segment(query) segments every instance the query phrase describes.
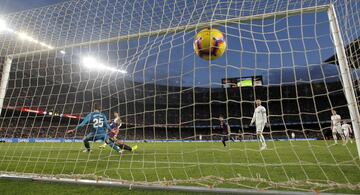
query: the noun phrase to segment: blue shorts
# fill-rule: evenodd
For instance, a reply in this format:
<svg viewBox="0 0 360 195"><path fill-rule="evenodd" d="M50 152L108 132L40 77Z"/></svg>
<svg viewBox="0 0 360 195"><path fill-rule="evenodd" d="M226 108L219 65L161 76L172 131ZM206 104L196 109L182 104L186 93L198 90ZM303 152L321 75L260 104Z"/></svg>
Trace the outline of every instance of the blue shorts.
<svg viewBox="0 0 360 195"><path fill-rule="evenodd" d="M87 134L83 140L86 141L94 141L94 142L98 140L104 141L108 139L108 135L106 134L95 134L94 132L90 132L88 135Z"/></svg>

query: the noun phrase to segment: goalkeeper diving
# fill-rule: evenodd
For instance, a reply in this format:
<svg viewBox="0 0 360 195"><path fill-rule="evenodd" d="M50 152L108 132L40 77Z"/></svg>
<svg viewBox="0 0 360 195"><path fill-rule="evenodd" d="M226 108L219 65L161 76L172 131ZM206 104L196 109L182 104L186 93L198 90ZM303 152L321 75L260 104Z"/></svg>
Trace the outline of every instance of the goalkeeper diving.
<svg viewBox="0 0 360 195"><path fill-rule="evenodd" d="M107 130L110 131L111 129L106 117L103 113L100 112L100 107L95 104L93 105L94 111L88 114L83 120L75 129L66 131L67 134L75 132L83 127L88 124L90 124L91 128L91 129L90 133L85 136L83 140L85 148L86 149L82 152L91 152L89 141L93 141L94 142L98 140L105 141L105 143L108 139L108 134ZM109 141L108 145L117 152L121 154L122 150L114 143Z"/></svg>
<svg viewBox="0 0 360 195"><path fill-rule="evenodd" d="M122 120L121 122L120 116L118 112L114 112L114 120L110 123L111 131L107 134L109 139L105 140L105 142L103 145L99 146L99 148L103 148L107 145L114 144L120 148L122 150L134 151L139 147L136 145L132 147L131 147L123 143L125 142L122 141L117 139L118 133L119 135L119 130L122 125Z"/></svg>

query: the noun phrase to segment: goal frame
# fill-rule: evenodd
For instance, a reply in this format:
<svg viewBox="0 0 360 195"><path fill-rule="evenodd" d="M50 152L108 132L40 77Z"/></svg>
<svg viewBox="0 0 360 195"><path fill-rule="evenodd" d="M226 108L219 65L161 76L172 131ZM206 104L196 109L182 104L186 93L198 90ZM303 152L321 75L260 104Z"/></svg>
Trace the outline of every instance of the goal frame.
<svg viewBox="0 0 360 195"><path fill-rule="evenodd" d="M0 86L0 114L2 113L4 101L8 84L12 61L17 58L45 53L55 52L69 48L93 45L96 44L109 43L143 37L158 36L164 34L187 31L214 25L219 25L236 24L258 19L262 19L278 17L286 17L299 14L321 12L327 12L331 34L338 59L340 72L345 95L349 110L357 147L358 156L360 157L360 116L352 81L349 64L347 59L339 25L337 18L335 9L333 4L324 5L277 12L261 14L250 16L245 16L223 20L216 20L203 23L180 26L172 28L164 29L129 35L125 35L99 40L80 43L72 44L51 49L43 49L20 53L11 54L3 57L4 61ZM230 189L216 188L178 186L168 186L148 184L130 184L118 182L93 180L81 180L77 179L61 178L50 176L26 175L6 173L7 174L0 174L0 179L9 179L22 180L41 181L61 183L70 183L90 185L112 186L125 187L132 189L155 189L176 190L198 192L236 193L245 194L304 194L303 192L285 191L276 191L272 190L264 191L238 189L228 188Z"/></svg>

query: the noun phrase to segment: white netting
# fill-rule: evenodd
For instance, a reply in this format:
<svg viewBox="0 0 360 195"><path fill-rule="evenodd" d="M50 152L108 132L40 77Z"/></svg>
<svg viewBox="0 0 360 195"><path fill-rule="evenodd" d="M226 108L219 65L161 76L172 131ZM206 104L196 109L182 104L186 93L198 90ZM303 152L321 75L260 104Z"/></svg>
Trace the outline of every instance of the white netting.
<svg viewBox="0 0 360 195"><path fill-rule="evenodd" d="M13 143L0 143L0 172L7 173L116 180L134 183L159 183L169 185L193 184L207 186L264 189L321 190L359 190L359 160L355 143L344 146L333 144L330 126L331 109L335 109L344 119L350 119L348 105L357 102L346 102L334 42L327 11L330 3L334 5L353 81L355 93L358 99L360 15L360 3L355 0L344 1L316 0L311 1L263 0L226 1L220 0L195 1L179 0L172 1L94 0L72 0L61 4L2 16L8 27L0 32L0 58L3 66L8 56L12 58L11 67L0 122L0 140ZM119 136L130 145L138 144L139 150L120 157L108 148L98 150L98 144L92 144L93 154L82 154L82 137L88 133L89 128L83 128L74 134L65 134L66 130L73 129L90 110L94 102L101 105L103 113L113 118L112 112L118 111L124 124ZM195 34L209 25L223 31L229 48L219 60L205 61L194 55L193 44ZM254 99L261 99L267 111L269 124L264 133L268 146L267 150L259 151L254 128L249 125L254 109ZM229 142L225 149L220 142L219 115L224 115L231 127L236 143ZM240 87L224 88L225 78L235 84L242 79L243 85L257 78L259 86L253 85ZM83 64L84 57L92 56L98 63L110 68L90 69Z"/></svg>

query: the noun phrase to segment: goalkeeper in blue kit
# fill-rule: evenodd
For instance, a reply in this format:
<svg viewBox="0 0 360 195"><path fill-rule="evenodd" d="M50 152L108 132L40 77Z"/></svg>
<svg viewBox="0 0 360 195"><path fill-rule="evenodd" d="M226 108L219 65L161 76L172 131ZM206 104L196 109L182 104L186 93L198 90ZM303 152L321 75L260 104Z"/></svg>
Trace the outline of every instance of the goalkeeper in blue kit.
<svg viewBox="0 0 360 195"><path fill-rule="evenodd" d="M90 124L91 128L91 130L89 134L87 134L83 140L85 148L87 148L82 152L89 152L91 151L89 141L93 141L94 142L98 140L100 140L104 142L108 139L108 131L111 131L111 128L105 115L100 112L100 108L96 105L94 105L94 111L88 114L84 119L74 130L70 130L65 133L71 133L76 131L83 127L87 124ZM121 154L121 149L112 142L111 141L108 145L112 148L117 152Z"/></svg>

